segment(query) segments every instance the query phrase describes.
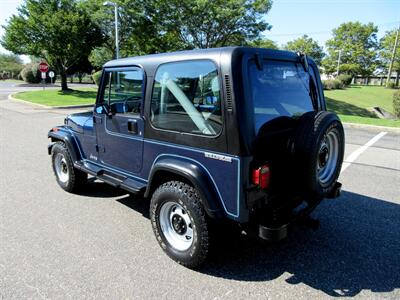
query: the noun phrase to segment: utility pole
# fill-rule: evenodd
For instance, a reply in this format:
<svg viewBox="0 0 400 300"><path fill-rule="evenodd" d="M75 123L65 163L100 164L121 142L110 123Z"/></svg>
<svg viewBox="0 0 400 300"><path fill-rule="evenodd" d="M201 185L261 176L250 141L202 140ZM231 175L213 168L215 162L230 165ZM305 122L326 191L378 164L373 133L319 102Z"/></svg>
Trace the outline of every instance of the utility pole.
<svg viewBox="0 0 400 300"><path fill-rule="evenodd" d="M340 48L338 51L339 54L338 55L337 71L337 76L339 76L339 72L340 64L341 54L342 50Z"/></svg>
<svg viewBox="0 0 400 300"><path fill-rule="evenodd" d="M394 45L391 59L390 63L387 77L386 86L387 87L389 86L390 78L391 80L391 75L393 67L393 65L397 48L398 44L400 28L400 24L398 29L397 29L395 41Z"/></svg>

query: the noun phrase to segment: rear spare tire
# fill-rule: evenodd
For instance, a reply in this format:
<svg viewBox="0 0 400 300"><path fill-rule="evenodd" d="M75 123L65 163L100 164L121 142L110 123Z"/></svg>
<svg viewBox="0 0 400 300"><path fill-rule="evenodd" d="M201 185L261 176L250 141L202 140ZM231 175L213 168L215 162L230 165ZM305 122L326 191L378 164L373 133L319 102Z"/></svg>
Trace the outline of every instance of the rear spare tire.
<svg viewBox="0 0 400 300"><path fill-rule="evenodd" d="M306 196L319 199L328 196L333 189L339 176L343 160L345 143L343 126L340 120L336 114L331 112L322 111L318 112L310 112L306 113L300 117L298 125L294 133L293 142L293 151L294 161L298 171L297 178L300 184L299 187Z"/></svg>

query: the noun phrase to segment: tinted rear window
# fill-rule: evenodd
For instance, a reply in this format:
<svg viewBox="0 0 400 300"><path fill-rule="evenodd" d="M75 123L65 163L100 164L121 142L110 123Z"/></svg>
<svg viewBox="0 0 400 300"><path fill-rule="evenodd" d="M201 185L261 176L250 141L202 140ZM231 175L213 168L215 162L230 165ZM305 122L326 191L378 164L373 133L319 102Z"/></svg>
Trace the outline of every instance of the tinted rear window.
<svg viewBox="0 0 400 300"><path fill-rule="evenodd" d="M310 86L309 81L309 74L305 72L301 64L299 63L279 61L265 61L262 70L258 69L254 61L250 61L248 69L250 82L256 134L261 126L265 123L280 116L299 116L309 111L313 111L313 106L309 91Z"/></svg>

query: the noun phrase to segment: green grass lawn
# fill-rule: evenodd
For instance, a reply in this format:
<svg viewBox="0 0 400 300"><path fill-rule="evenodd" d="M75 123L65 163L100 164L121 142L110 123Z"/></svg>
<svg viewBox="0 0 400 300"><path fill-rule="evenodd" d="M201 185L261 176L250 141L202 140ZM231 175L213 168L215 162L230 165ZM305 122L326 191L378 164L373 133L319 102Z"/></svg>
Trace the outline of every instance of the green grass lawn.
<svg viewBox="0 0 400 300"><path fill-rule="evenodd" d="M343 122L359 123L384 126L396 127L400 127L400 120L392 120L380 119L373 113L366 108L379 107L393 114L392 97L395 90L377 86L351 86L341 90L329 90L324 92L326 99L328 110L338 113Z"/></svg>
<svg viewBox="0 0 400 300"><path fill-rule="evenodd" d="M0 82L15 83L22 83L20 84L25 83L23 80L11 79L7 79L3 81L0 81Z"/></svg>
<svg viewBox="0 0 400 300"><path fill-rule="evenodd" d="M96 100L97 89L93 88L80 88L75 90L63 91L56 89L49 89L37 91L22 92L14 95L15 98L39 104L50 106L68 106L73 105L94 104Z"/></svg>

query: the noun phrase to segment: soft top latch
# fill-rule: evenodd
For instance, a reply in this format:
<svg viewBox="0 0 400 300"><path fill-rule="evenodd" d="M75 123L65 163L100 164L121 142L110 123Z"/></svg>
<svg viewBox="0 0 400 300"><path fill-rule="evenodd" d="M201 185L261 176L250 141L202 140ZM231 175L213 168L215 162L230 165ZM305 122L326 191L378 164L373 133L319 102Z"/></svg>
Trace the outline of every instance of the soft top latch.
<svg viewBox="0 0 400 300"><path fill-rule="evenodd" d="M307 56L305 53L301 52L297 52L297 54L299 57L302 65L305 71L305 72L309 72L309 68Z"/></svg>

